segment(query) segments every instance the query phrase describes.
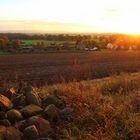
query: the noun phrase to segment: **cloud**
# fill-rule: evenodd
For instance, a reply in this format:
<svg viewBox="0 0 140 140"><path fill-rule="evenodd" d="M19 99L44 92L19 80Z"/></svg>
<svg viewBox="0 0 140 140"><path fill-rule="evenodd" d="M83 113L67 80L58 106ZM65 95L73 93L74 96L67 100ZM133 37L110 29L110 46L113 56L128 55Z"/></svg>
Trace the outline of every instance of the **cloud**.
<svg viewBox="0 0 140 140"><path fill-rule="evenodd" d="M0 20L0 32L21 32L34 33L38 33L42 32L44 33L51 32L55 33L62 32L88 32L92 31L93 32L97 32L97 27L95 26L90 25L74 24L69 24L57 22L50 22L35 20Z"/></svg>
<svg viewBox="0 0 140 140"><path fill-rule="evenodd" d="M104 9L103 15L101 19L104 20L108 21L115 20L117 20L120 16L121 18L121 10L117 8L108 8Z"/></svg>

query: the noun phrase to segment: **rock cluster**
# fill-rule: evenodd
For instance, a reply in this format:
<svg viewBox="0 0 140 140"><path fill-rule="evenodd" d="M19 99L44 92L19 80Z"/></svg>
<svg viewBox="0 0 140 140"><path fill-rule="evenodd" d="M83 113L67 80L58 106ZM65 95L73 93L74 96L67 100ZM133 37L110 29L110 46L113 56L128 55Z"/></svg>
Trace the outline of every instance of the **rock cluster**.
<svg viewBox="0 0 140 140"><path fill-rule="evenodd" d="M22 93L14 93L9 90L7 92L1 93L0 94L0 140L33 140L31 139L38 140L51 140L56 139L55 136L55 127L57 124L73 118L73 109L69 107L67 107L67 105L64 100L63 100L57 95L53 94L47 95L42 100L40 97L37 93L33 91L31 87L27 87Z"/></svg>

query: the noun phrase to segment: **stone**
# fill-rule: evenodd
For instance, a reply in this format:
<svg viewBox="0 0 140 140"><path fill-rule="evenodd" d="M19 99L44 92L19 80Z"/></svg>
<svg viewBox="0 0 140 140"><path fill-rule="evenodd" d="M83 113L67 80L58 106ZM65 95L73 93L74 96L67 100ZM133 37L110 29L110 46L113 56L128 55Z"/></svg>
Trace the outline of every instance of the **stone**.
<svg viewBox="0 0 140 140"><path fill-rule="evenodd" d="M13 127L10 127L0 126L0 140L22 140L22 133L17 129Z"/></svg>
<svg viewBox="0 0 140 140"><path fill-rule="evenodd" d="M26 120L21 120L23 121L19 121L15 123L14 127L21 131L22 131L28 126Z"/></svg>
<svg viewBox="0 0 140 140"><path fill-rule="evenodd" d="M12 98L15 93L15 92L14 88L10 88L10 89L3 93L3 95L10 99L12 99Z"/></svg>
<svg viewBox="0 0 140 140"><path fill-rule="evenodd" d="M4 120L0 120L0 125L2 125L6 126L6 127L11 125L11 124L8 119L2 119Z"/></svg>
<svg viewBox="0 0 140 140"><path fill-rule="evenodd" d="M1 111L0 114L0 121L2 119L6 119L7 118L7 114L5 112Z"/></svg>
<svg viewBox="0 0 140 140"><path fill-rule="evenodd" d="M22 109L19 111L24 115L22 116L28 117L36 115L36 114L41 112L44 110L42 108L36 105L32 104L31 104L27 106L26 106Z"/></svg>
<svg viewBox="0 0 140 140"><path fill-rule="evenodd" d="M0 95L0 110L5 110L3 111L11 109L13 106L12 102L5 96L4 95Z"/></svg>
<svg viewBox="0 0 140 140"><path fill-rule="evenodd" d="M52 104L53 104L57 107L61 109L65 107L65 105L63 101L59 99L56 95L48 95L43 101L44 105L46 106Z"/></svg>
<svg viewBox="0 0 140 140"><path fill-rule="evenodd" d="M41 137L45 137L45 138L50 136L51 134L52 136L53 131L51 127L49 122L46 120L42 118L37 116L34 116L30 118L27 120L28 125L35 125L37 128Z"/></svg>
<svg viewBox="0 0 140 140"><path fill-rule="evenodd" d="M5 140L6 128L5 126L1 125L0 126L0 140Z"/></svg>
<svg viewBox="0 0 140 140"><path fill-rule="evenodd" d="M61 129L63 130L60 130L61 139L65 139L70 140L70 137L68 131L65 129Z"/></svg>
<svg viewBox="0 0 140 140"><path fill-rule="evenodd" d="M6 130L6 132L4 136L6 140L22 140L22 133L17 129L13 127L7 127Z"/></svg>
<svg viewBox="0 0 140 140"><path fill-rule="evenodd" d="M69 107L68 107L64 108L64 109L60 111L60 116L62 120L67 120L73 117L74 113L73 114L73 109Z"/></svg>
<svg viewBox="0 0 140 140"><path fill-rule="evenodd" d="M34 104L40 106L41 106L41 99L40 98L36 93L32 92L28 92L25 94L26 98L27 104Z"/></svg>
<svg viewBox="0 0 140 140"><path fill-rule="evenodd" d="M44 113L45 118L46 118L52 122L58 122L60 120L59 109L53 104L48 105L45 109L43 115Z"/></svg>
<svg viewBox="0 0 140 140"><path fill-rule="evenodd" d="M23 119L23 117L21 113L17 110L16 109L12 109L7 112L7 118L11 121L9 122L14 123Z"/></svg>
<svg viewBox="0 0 140 140"><path fill-rule="evenodd" d="M28 127L24 129L24 136L26 140L38 140L39 134L39 133L35 125L30 125L32 126L28 126Z"/></svg>
<svg viewBox="0 0 140 140"><path fill-rule="evenodd" d="M19 95L15 97L13 97L12 102L13 103L15 107L20 106L24 107L25 105L26 107L26 97L25 96L21 94L22 95Z"/></svg>

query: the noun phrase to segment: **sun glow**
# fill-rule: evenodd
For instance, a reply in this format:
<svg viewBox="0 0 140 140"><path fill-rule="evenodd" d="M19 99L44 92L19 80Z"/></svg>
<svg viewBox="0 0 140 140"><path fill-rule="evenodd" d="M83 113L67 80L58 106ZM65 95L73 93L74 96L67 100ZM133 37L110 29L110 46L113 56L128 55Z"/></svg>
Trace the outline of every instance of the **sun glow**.
<svg viewBox="0 0 140 140"><path fill-rule="evenodd" d="M107 32L133 34L140 34L140 15L139 17L140 10L139 6L140 2L139 0L100 0L72 0L67 1L65 0L23 0L25 1L17 0L6 0L4 1L0 0L0 31L11 31L26 32L24 31L31 32Z"/></svg>

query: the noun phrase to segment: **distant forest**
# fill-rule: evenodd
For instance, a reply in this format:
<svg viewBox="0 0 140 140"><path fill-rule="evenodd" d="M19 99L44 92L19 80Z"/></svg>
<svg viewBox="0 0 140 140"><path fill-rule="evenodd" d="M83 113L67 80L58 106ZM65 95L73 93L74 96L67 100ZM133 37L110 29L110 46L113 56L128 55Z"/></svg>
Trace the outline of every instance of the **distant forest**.
<svg viewBox="0 0 140 140"><path fill-rule="evenodd" d="M11 40L19 39L20 40L28 39L33 40L40 39L44 40L48 40L52 41L55 40L55 41L59 40L64 41L66 40L70 40L74 41L80 38L90 39L92 37L89 35L76 35L60 34L54 34L56 35L52 34L31 34L15 33L0 33L0 36L6 36Z"/></svg>

